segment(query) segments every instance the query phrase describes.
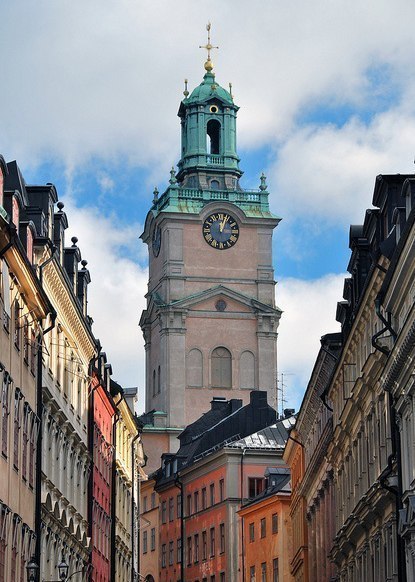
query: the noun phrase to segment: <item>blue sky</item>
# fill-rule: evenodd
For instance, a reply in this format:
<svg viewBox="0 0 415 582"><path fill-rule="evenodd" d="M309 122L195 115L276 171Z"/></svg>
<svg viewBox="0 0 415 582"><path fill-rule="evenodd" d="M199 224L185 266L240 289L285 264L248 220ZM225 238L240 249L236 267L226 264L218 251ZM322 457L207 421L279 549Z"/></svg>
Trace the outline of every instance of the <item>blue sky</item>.
<svg viewBox="0 0 415 582"><path fill-rule="evenodd" d="M261 171L267 174L273 212L284 218L273 237L278 304L284 311L279 336L279 370L286 373L286 404L298 407L318 350L320 335L339 329L334 319L349 256L348 225L362 221L365 208L370 207L375 177L380 173L412 173L415 150L415 52L412 26L415 16L415 5L408 0L384 1L299 0L288 3L281 0L213 0L206 2L155 0L86 1L18 0L4 7L0 23L1 75L0 107L1 111L0 151L8 161L16 158L28 183L54 182L65 204L70 224L69 236L76 235L92 274L89 308L98 334L113 365L114 377L125 385L144 385L144 365L142 339L138 324L146 283L146 252L138 237L156 185L161 191L167 182L169 169L178 159L180 134L177 113L186 77L191 88L202 81L204 53L197 47L205 42L205 22L212 20L212 40L221 47L213 56L218 83L226 87L231 80L238 106L238 149L244 174L242 184L247 188L258 188Z"/></svg>

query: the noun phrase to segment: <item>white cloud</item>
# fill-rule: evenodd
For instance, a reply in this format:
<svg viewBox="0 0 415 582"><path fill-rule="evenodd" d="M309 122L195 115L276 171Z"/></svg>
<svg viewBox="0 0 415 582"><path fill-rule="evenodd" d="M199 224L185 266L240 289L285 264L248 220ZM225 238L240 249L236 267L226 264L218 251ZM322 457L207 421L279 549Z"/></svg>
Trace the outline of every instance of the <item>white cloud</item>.
<svg viewBox="0 0 415 582"><path fill-rule="evenodd" d="M277 159L270 169L270 181L279 195L273 198L274 209L286 218L306 216L322 223L339 223L347 227L349 223L360 222L364 219L364 210L371 205L375 176L381 173L413 173L413 155L415 151L415 108L410 111L400 106L393 110L378 115L367 125L354 118L342 127L336 127L332 125L320 126L308 126L294 130L279 151Z"/></svg>
<svg viewBox="0 0 415 582"><path fill-rule="evenodd" d="M94 320L93 329L95 336L99 338L113 369L113 378L123 386L140 386L140 408L144 409L144 350L142 336L138 323L142 311L145 307L145 296L148 275L146 268L142 268L136 261L125 257L124 248L134 242L138 252L138 234L141 230L141 225L133 224L127 228L121 227L115 218L102 215L94 208L78 208L70 197L64 200L69 223L69 227L66 233L67 241L73 236L77 236L82 258L87 259L92 281L88 289L88 312Z"/></svg>
<svg viewBox="0 0 415 582"><path fill-rule="evenodd" d="M284 373L286 407L294 407L298 410L303 395L309 381L312 369L320 347L320 339L322 335L340 331L340 324L335 321L337 302L342 300L344 274L331 274L308 282L292 278L282 279L277 286L277 303L283 311L279 328L278 347L278 358L279 380Z"/></svg>
<svg viewBox="0 0 415 582"><path fill-rule="evenodd" d="M407 0L330 1L320 0L291 3L272 0L239 0L238 4L214 0L207 4L186 0L180 2L123 0L115 3L107 0L40 1L16 0L3 8L0 26L2 49L1 75L4 81L0 97L2 116L2 152L9 158L16 157L24 168L54 157L68 164L86 163L91 157L116 158L123 157L127 163L146 166L164 178L179 152L179 123L176 114L182 94L182 79L188 76L191 88L202 80L204 54L197 47L204 42L206 21L214 15L212 39L221 49L214 56L218 80L224 86L232 80L237 103L241 106L238 138L241 145L250 148L267 143L280 144L292 130L299 113L321 101L355 106L371 102L373 89L367 71L385 66L395 83L413 87L415 60L412 25L415 15L415 4ZM399 14L399 31L390 29ZM384 91L379 82L375 91Z"/></svg>

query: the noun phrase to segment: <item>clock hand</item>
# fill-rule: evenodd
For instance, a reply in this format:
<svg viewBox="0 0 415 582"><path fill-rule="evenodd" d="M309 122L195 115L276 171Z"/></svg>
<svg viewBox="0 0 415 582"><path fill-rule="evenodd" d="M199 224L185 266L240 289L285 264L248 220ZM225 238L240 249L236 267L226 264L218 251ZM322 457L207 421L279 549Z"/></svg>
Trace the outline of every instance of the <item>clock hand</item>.
<svg viewBox="0 0 415 582"><path fill-rule="evenodd" d="M223 230L227 221L228 216L225 216L225 217L221 223L220 224L220 232L223 232Z"/></svg>

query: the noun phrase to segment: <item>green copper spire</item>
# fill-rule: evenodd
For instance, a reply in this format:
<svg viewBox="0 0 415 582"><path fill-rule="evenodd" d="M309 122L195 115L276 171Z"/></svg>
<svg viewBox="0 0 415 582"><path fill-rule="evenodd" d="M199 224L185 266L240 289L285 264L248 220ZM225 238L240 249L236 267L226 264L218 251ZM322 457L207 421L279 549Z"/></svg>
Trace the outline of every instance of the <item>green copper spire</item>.
<svg viewBox="0 0 415 582"><path fill-rule="evenodd" d="M206 189L235 189L242 173L239 167L239 159L236 149L236 116L239 108L235 105L231 93L219 85L216 81L210 54L211 50L216 47L212 45L210 37L211 24L207 24L208 40L206 45L200 46L208 51L207 59L204 66L205 72L202 83L189 94L186 81L184 93L185 97L181 103L178 114L181 120L181 158L178 164L179 170L177 176L178 182L184 186Z"/></svg>
<svg viewBox="0 0 415 582"><path fill-rule="evenodd" d="M227 91L216 82L210 51L218 47L213 46L210 37L211 24L207 24L208 35L207 44L200 47L207 50L207 59L204 65L205 72L202 82L190 92L187 78L184 83L183 99L180 104L178 115L181 121L181 157L179 161L177 175L172 167L167 189L159 196L159 192L155 188L152 208L148 216L156 216L160 213L198 214L205 205L215 201L222 203L227 202L236 205L250 218L276 218L270 211L266 178L262 174L259 190L243 190L239 183L242 172L239 167L239 160L236 147L236 118L239 107L234 103L231 83Z"/></svg>

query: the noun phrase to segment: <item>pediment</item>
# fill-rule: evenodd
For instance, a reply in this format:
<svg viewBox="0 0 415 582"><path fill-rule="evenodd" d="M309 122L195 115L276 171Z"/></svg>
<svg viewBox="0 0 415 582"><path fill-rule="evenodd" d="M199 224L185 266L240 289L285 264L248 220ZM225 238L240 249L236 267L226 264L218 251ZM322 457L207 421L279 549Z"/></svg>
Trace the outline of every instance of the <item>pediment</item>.
<svg viewBox="0 0 415 582"><path fill-rule="evenodd" d="M250 312L260 312L264 314L281 314L280 308L274 308L259 301L254 298L245 295L222 285L220 285L171 303L167 306L170 308L179 308L203 311L201 310L209 309L216 310L216 305L217 301L224 300L227 304L227 312L232 306L232 310Z"/></svg>

